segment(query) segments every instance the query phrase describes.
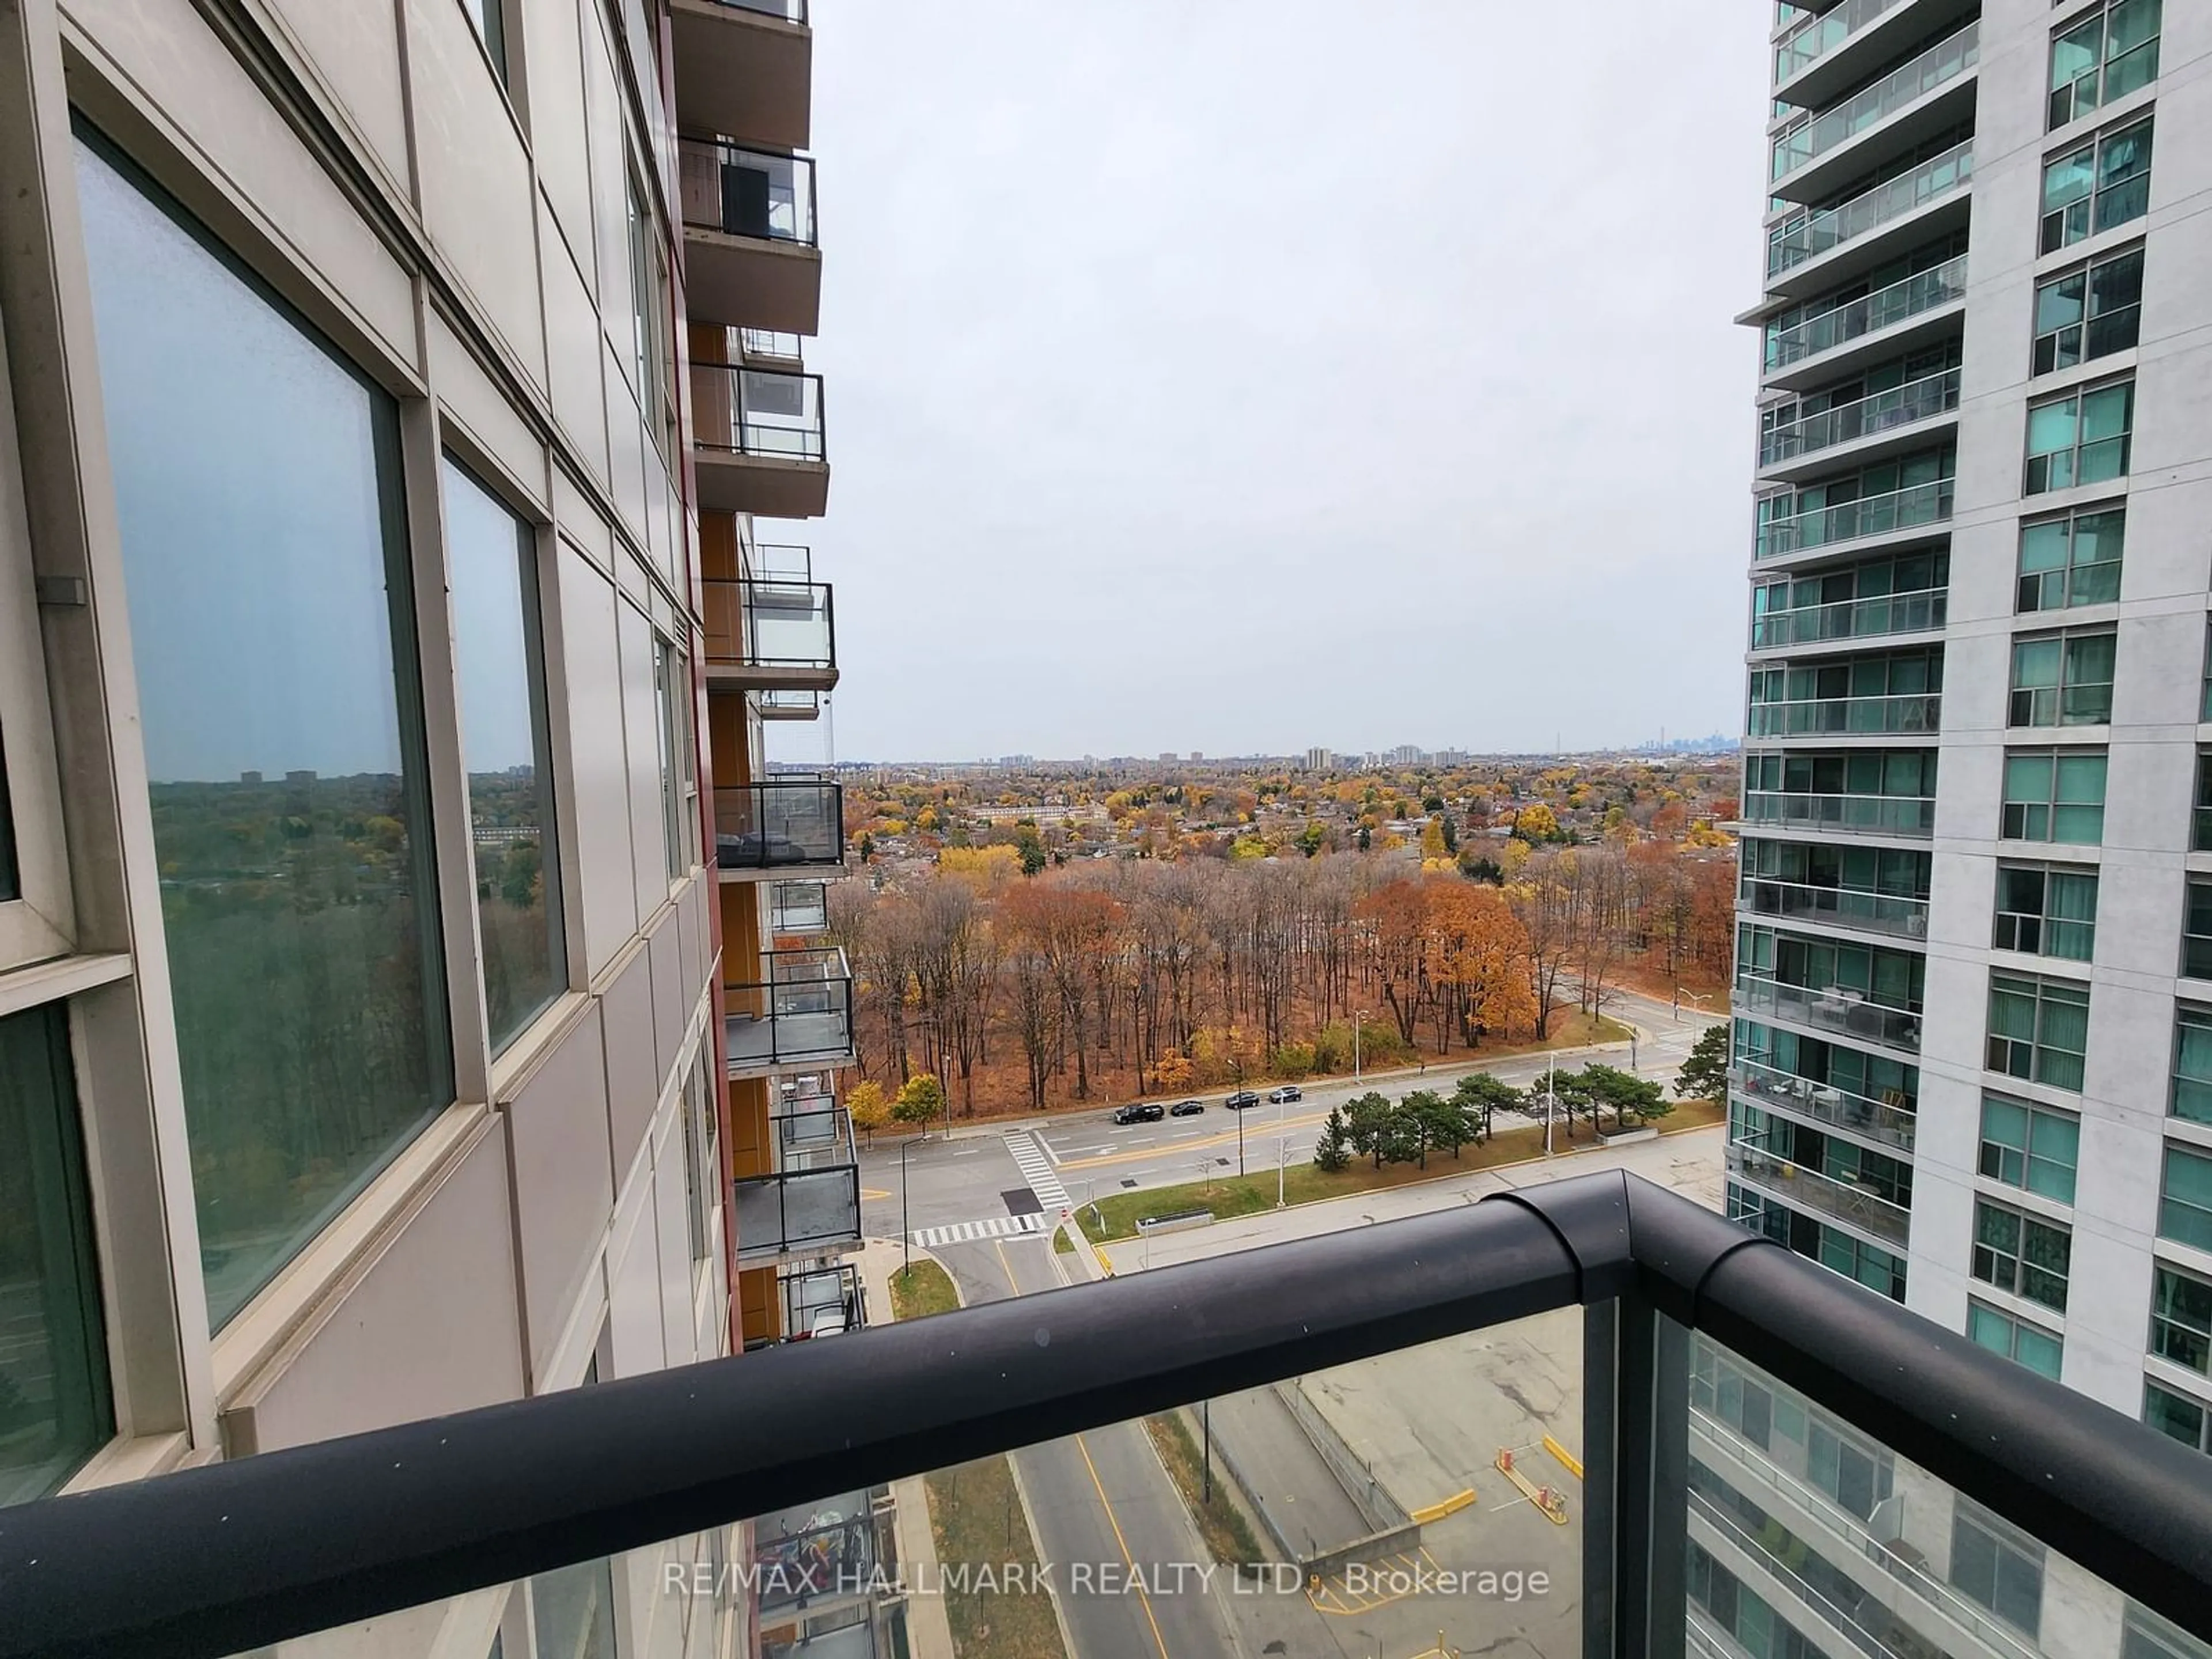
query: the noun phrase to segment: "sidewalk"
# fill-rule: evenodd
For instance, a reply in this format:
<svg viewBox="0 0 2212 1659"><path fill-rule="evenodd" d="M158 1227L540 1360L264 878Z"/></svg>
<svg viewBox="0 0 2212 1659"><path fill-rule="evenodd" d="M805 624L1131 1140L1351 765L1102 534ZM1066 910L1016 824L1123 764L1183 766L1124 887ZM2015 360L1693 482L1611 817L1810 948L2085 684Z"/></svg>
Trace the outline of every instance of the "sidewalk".
<svg viewBox="0 0 2212 1659"><path fill-rule="evenodd" d="M908 1583L935 1582L937 1562L923 1477L916 1476L892 1482L895 1507L893 1525L900 1580ZM939 1595L909 1595L906 1601L906 1626L913 1659L956 1659L945 1601ZM901 1249L896 1243L868 1240L856 1259L872 1323L890 1323L892 1316L891 1279L901 1263Z"/></svg>

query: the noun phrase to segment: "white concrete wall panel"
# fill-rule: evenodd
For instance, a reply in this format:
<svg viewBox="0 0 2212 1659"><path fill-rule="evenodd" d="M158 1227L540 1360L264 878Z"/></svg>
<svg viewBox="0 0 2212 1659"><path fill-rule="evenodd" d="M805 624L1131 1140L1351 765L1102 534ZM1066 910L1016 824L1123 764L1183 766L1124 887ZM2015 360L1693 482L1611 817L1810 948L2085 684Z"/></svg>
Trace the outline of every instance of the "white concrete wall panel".
<svg viewBox="0 0 2212 1659"><path fill-rule="evenodd" d="M648 918L665 902L669 886L659 757L659 739L653 667L654 636L644 616L627 603L617 604L621 665L621 710L627 742L627 799L630 816L635 918Z"/></svg>
<svg viewBox="0 0 2212 1659"><path fill-rule="evenodd" d="M526 1386L509 1203L508 1144L504 1123L495 1120L472 1147L351 1274L311 1326L291 1340L270 1366L270 1382L247 1389L253 1446L263 1451L362 1431L518 1397Z"/></svg>
<svg viewBox="0 0 2212 1659"><path fill-rule="evenodd" d="M273 5L313 64L314 70L329 86L395 189L403 193L408 189L410 173L397 15L391 6L331 5L325 0L272 0Z"/></svg>
<svg viewBox="0 0 2212 1659"><path fill-rule="evenodd" d="M649 936L648 948L652 966L654 1039L660 1077L665 1078L674 1071L696 999L688 987L675 906L662 911L656 928Z"/></svg>
<svg viewBox="0 0 2212 1659"><path fill-rule="evenodd" d="M559 562L562 616L562 665L574 757L574 791L582 882L588 974L595 977L635 933L639 917L633 874L629 779L624 748L623 698L615 613L617 601L611 584L580 556L564 545Z"/></svg>
<svg viewBox="0 0 2212 1659"><path fill-rule="evenodd" d="M600 1006L594 1003L555 1051L537 1066L504 1109L513 1130L517 1237L520 1243L525 1310L534 1374L541 1374L567 1322L567 1315L594 1273L614 1201L614 1180L606 1130L606 1065Z"/></svg>
<svg viewBox="0 0 2212 1659"><path fill-rule="evenodd" d="M541 187L550 202L574 259L592 268L594 234L582 48L577 0L535 0L521 9L523 43L528 66L531 143ZM596 290L596 270L589 271L591 289ZM552 264L551 242L546 242L548 264ZM556 351L563 337L556 333L552 337Z"/></svg>
<svg viewBox="0 0 2212 1659"><path fill-rule="evenodd" d="M620 1377L661 1370L665 1363L659 1279L659 1249L650 1159L641 1156L624 1188L614 1224L608 1256L609 1339L613 1375Z"/></svg>
<svg viewBox="0 0 2212 1659"><path fill-rule="evenodd" d="M647 951L640 951L630 959L618 977L608 987L604 1001L607 1048L608 1126L615 1169L628 1170L645 1141L667 1070L657 1059L651 963Z"/></svg>
<svg viewBox="0 0 2212 1659"><path fill-rule="evenodd" d="M490 65L461 8L448 0L408 0L407 12L418 146L434 163L422 168L422 204L424 220L445 258L527 375L542 391L546 379L530 160Z"/></svg>
<svg viewBox="0 0 2212 1659"><path fill-rule="evenodd" d="M672 1366L689 1364L698 1357L694 1346L688 1185L684 1138L678 1115L681 1106L680 1096L655 1127L653 1185L665 1363Z"/></svg>
<svg viewBox="0 0 2212 1659"><path fill-rule="evenodd" d="M598 319L582 276L563 245L548 231L544 276L550 391L555 419L592 476L602 488L611 488L607 428L607 395L604 383L605 353L600 345Z"/></svg>
<svg viewBox="0 0 2212 1659"><path fill-rule="evenodd" d="M479 447L497 460L507 479L544 512L547 512L545 449L531 426L501 393L443 319L433 314L428 331L433 380L447 422L459 425Z"/></svg>

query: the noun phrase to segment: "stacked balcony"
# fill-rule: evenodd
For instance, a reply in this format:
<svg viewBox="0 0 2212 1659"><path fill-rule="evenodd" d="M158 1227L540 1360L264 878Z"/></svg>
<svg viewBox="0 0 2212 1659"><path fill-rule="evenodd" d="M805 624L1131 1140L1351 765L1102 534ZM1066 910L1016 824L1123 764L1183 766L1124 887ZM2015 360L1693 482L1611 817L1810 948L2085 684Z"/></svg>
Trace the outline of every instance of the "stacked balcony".
<svg viewBox="0 0 2212 1659"><path fill-rule="evenodd" d="M1932 861L1928 852L1863 846L1835 848L1816 843L1747 838L1740 846L1742 867L1738 907L1741 915L1807 927L1917 939L1925 939Z"/></svg>
<svg viewBox="0 0 2212 1659"><path fill-rule="evenodd" d="M1808 738L1933 738L1940 730L1942 653L1939 646L1791 661L1785 665L1759 666L1753 669L1747 715L1747 741L1755 743Z"/></svg>
<svg viewBox="0 0 2212 1659"><path fill-rule="evenodd" d="M729 1074L733 1079L775 1076L854 1064L853 980L843 951L834 946L765 951L758 959L764 980L726 984L725 1048Z"/></svg>
<svg viewBox="0 0 2212 1659"><path fill-rule="evenodd" d="M685 130L724 134L737 141L788 150L802 149L811 143L811 33L805 0L670 0L678 120Z"/></svg>
<svg viewBox="0 0 2212 1659"><path fill-rule="evenodd" d="M1747 833L1876 838L1924 842L1934 829L1936 755L1929 750L1869 748L1847 751L1746 752L1739 829Z"/></svg>
<svg viewBox="0 0 2212 1659"><path fill-rule="evenodd" d="M760 545L749 550L744 574L734 578L707 578L702 581L706 673L710 688L816 693L833 689L838 678L831 585L812 580L810 550L803 547Z"/></svg>
<svg viewBox="0 0 2212 1659"><path fill-rule="evenodd" d="M776 880L808 872L842 872L846 854L842 787L836 781L805 774L778 774L750 784L715 787L716 863L723 881Z"/></svg>
<svg viewBox="0 0 2212 1659"><path fill-rule="evenodd" d="M817 881L777 881L768 886L769 931L776 939L817 936L828 932L827 883Z"/></svg>

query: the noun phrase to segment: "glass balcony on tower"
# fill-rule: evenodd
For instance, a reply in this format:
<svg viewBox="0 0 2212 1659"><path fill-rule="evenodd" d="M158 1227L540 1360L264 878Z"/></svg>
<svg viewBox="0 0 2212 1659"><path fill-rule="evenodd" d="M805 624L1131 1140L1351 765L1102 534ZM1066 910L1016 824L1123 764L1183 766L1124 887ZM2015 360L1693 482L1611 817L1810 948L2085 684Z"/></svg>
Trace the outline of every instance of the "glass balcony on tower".
<svg viewBox="0 0 2212 1659"><path fill-rule="evenodd" d="M805 149L811 140L811 33L806 0L669 0L678 124L688 130L729 135L740 141L785 150Z"/></svg>
<svg viewBox="0 0 2212 1659"><path fill-rule="evenodd" d="M750 784L715 787L716 865L724 880L767 880L813 870L842 871L846 854L841 784L805 774L778 774Z"/></svg>
<svg viewBox="0 0 2212 1659"><path fill-rule="evenodd" d="M762 1077L854 1063L853 979L842 949L833 947L770 951L761 957L769 975L764 981L726 983L725 1051L731 1078Z"/></svg>
<svg viewBox="0 0 2212 1659"><path fill-rule="evenodd" d="M821 376L694 360L690 366L695 467L702 507L793 520L818 517L826 510L829 479Z"/></svg>
<svg viewBox="0 0 2212 1659"><path fill-rule="evenodd" d="M1853 460L1871 459L1878 453L1924 445L1929 425L1958 411L1960 392L1960 368L1953 367L1902 383L1846 396L1788 399L1763 410L1758 465L1765 477L1782 478L1810 470L1809 462L1827 466L1841 458L1831 453L1850 446Z"/></svg>
<svg viewBox="0 0 2212 1659"><path fill-rule="evenodd" d="M1817 202L1896 155L1952 129L1973 112L1978 59L1978 22L1972 22L1837 101L1790 118L1771 140L1771 176L1775 196L1797 202Z"/></svg>
<svg viewBox="0 0 2212 1659"><path fill-rule="evenodd" d="M1942 630L1948 618L1948 552L1938 550L1911 553L1759 579L1753 586L1750 650L1756 654Z"/></svg>
<svg viewBox="0 0 2212 1659"><path fill-rule="evenodd" d="M814 210L814 161L809 156L753 149L724 141L684 138L678 144L678 191L684 238L685 295L691 321L810 335L818 332L822 267Z"/></svg>
<svg viewBox="0 0 2212 1659"><path fill-rule="evenodd" d="M848 1261L831 1266L801 1264L782 1267L776 1278L780 1328L783 1340L800 1340L865 1329L868 1322L866 1291L856 1267Z"/></svg>
<svg viewBox="0 0 2212 1659"><path fill-rule="evenodd" d="M738 1179L732 1184L738 1266L741 1270L852 1249L861 1243L858 1167L850 1163Z"/></svg>
<svg viewBox="0 0 2212 1659"><path fill-rule="evenodd" d="M1796 1209L1811 1212L1866 1233L1883 1246L1902 1248L1907 1243L1910 1228L1911 1165L1848 1146L1834 1175L1815 1166L1827 1144L1817 1131L1798 1129L1796 1141L1788 1132L1796 1126L1782 1126L1729 1140L1724 1155L1729 1175Z"/></svg>
<svg viewBox="0 0 2212 1659"><path fill-rule="evenodd" d="M1877 547L1928 544L1939 538L1954 514L1955 450L1948 445L1858 465L1845 461L1846 471L1760 497L1757 501L1753 562L1791 557L1830 549L1872 551Z"/></svg>
<svg viewBox="0 0 2212 1659"><path fill-rule="evenodd" d="M1816 293L1856 272L1880 265L1905 236L1922 242L1958 229L1966 222L1974 155L1973 141L1970 137L1923 158L1909 157L1889 176L1840 200L1788 211L1768 228L1767 285L1776 295L1793 298Z"/></svg>
<svg viewBox="0 0 2212 1659"><path fill-rule="evenodd" d="M1764 383L1776 390L1805 391L1882 357L1905 355L1962 331L1968 266L1965 252L1946 253L1955 243L1946 239L1927 246L1893 265L1793 305L1760 309L1746 316L1764 330Z"/></svg>
<svg viewBox="0 0 2212 1659"><path fill-rule="evenodd" d="M817 935L827 931L829 921L827 911L827 884L820 881L776 881L768 887L770 933L775 937Z"/></svg>
<svg viewBox="0 0 2212 1659"><path fill-rule="evenodd" d="M1816 112L1831 106L1910 50L1914 41L1931 39L1978 11L1978 0L1843 0L1832 7L1802 9L1781 32L1773 43L1773 93L1777 101Z"/></svg>
<svg viewBox="0 0 2212 1659"><path fill-rule="evenodd" d="M810 550L804 547L760 545L749 550L744 576L702 579L706 672L710 686L820 691L833 689L838 678L831 585L811 580Z"/></svg>

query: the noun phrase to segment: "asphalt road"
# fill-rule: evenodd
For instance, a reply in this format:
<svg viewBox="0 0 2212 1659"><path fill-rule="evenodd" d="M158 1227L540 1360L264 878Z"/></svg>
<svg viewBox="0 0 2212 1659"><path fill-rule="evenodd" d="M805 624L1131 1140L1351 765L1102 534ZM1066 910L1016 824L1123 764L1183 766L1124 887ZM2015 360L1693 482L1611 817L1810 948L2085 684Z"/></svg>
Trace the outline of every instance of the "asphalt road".
<svg viewBox="0 0 2212 1659"><path fill-rule="evenodd" d="M1448 1088L1462 1073L1484 1070L1522 1085L1542 1075L1548 1061L1540 1054L1493 1060L1476 1057L1375 1078L1328 1079L1308 1087L1302 1103L1227 1112L1221 1091L1209 1094L1201 1116L1127 1126L1114 1126L1109 1109L1058 1114L1040 1121L955 1129L951 1138L881 1136L860 1158L864 1229L872 1236L894 1238L910 1231L931 1249L970 1241L985 1227L1012 1228L1025 1211L1048 1228L1058 1219L1011 1156L1006 1134L1030 1135L1041 1148L1069 1203L1077 1205L1117 1192L1194 1182L1205 1174L1254 1172L1308 1161L1328 1109L1372 1087L1395 1097L1425 1086ZM1692 1042L1715 1017L1625 994L1607 1011L1638 1030L1632 1058L1638 1073L1670 1084ZM1632 1046L1626 1042L1559 1053L1558 1062L1571 1068L1595 1057L1626 1066Z"/></svg>
<svg viewBox="0 0 2212 1659"><path fill-rule="evenodd" d="M1132 1421L1027 1449L1013 1457L1042 1561L1054 1565L1060 1605L1077 1659L1195 1659L1238 1653L1221 1601L1201 1588L1195 1569L1211 1559L1145 1428ZM1057 1287L1070 1257L1054 1257L1046 1236L970 1243L944 1250L940 1256L970 1304Z"/></svg>

